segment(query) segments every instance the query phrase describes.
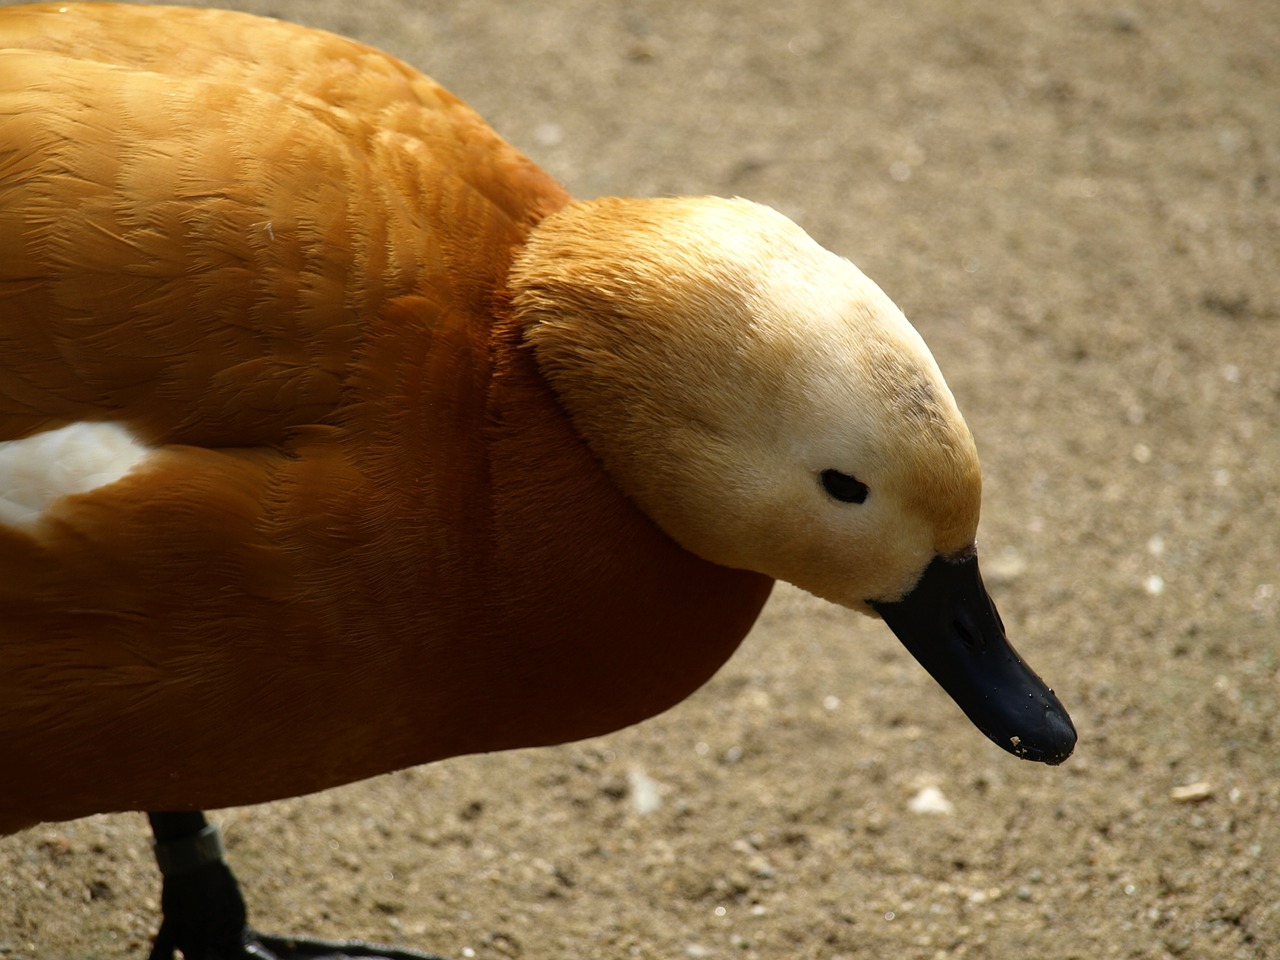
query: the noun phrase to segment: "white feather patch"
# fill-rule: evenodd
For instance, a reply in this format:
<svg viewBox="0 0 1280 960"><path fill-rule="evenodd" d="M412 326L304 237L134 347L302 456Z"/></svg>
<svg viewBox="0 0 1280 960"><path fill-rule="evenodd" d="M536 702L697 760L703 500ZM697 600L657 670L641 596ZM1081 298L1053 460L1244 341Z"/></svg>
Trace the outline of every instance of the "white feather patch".
<svg viewBox="0 0 1280 960"><path fill-rule="evenodd" d="M142 444L121 424L107 422L81 422L18 440L0 441L0 524L17 527L33 525L53 502L64 496L83 493L116 482L149 457L153 450Z"/></svg>

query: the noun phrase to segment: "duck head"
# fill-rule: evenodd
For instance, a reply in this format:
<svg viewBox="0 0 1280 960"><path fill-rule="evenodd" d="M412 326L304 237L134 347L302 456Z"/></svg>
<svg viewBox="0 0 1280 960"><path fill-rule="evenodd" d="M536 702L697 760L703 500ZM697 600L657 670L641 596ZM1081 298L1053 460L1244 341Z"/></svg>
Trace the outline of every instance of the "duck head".
<svg viewBox="0 0 1280 960"><path fill-rule="evenodd" d="M975 547L982 479L973 439L929 350L893 302L853 264L827 251L780 213L743 200L675 198L578 202L542 221L518 256L509 279L513 305L544 374L579 432L615 482L675 541L706 560L783 579L830 601L882 618L988 738L1021 757L1053 763L1067 759L1076 734L1059 700L1012 649L979 574Z"/></svg>

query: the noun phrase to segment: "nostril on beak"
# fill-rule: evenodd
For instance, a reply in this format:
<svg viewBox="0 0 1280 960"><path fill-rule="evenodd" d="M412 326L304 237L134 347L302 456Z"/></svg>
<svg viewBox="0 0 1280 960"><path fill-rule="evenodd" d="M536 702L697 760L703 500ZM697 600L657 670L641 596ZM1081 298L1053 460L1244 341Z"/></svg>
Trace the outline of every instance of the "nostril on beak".
<svg viewBox="0 0 1280 960"><path fill-rule="evenodd" d="M955 632L963 642L967 648L973 649L976 639L975 635L969 624L962 619L957 619L953 621L953 628Z"/></svg>

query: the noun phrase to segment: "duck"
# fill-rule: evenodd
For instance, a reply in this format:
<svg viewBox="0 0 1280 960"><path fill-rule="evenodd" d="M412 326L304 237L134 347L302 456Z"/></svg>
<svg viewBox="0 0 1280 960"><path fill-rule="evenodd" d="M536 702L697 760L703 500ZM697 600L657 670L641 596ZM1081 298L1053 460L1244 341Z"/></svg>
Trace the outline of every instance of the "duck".
<svg viewBox="0 0 1280 960"><path fill-rule="evenodd" d="M264 934L248 925L243 897L205 809L273 801L461 755L568 742L628 727L674 706L707 681L747 635L778 579L883 621L985 736L1017 757L1057 765L1073 752L1077 733L1059 699L1012 647L977 566L981 472L973 438L926 343L877 284L776 211L737 197L574 198L451 93L401 61L348 38L282 21L216 9L59 2L0 8L0 772L0 834L103 812L147 812L164 885L153 957L420 956L402 950Z"/></svg>

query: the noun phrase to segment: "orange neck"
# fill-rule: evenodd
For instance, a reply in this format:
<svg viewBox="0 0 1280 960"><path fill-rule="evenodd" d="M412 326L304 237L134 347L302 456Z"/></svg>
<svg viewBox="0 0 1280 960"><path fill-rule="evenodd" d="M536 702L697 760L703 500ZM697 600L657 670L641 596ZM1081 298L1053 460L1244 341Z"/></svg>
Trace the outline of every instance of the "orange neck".
<svg viewBox="0 0 1280 960"><path fill-rule="evenodd" d="M494 340L495 363L486 411L490 421L488 443L494 538L488 622L507 645L509 659L495 659L487 677L511 708L492 718L488 749L559 742L609 732L657 714L689 696L725 662L751 628L772 587L772 580L754 572L731 570L705 561L680 547L621 493L575 431L537 368L533 351L523 344L523 333L510 321L497 329Z"/></svg>

